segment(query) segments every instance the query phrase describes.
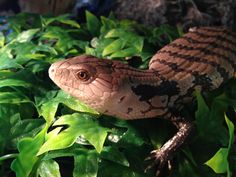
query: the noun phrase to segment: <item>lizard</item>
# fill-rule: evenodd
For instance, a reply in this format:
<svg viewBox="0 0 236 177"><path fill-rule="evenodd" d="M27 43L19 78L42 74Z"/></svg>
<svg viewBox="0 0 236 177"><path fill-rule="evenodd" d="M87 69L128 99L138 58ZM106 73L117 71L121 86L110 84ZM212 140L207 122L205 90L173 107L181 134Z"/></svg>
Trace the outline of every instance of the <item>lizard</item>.
<svg viewBox="0 0 236 177"><path fill-rule="evenodd" d="M170 120L177 128L177 133L160 148L152 151L148 159L154 162L147 168L157 167L156 177L160 174L162 167L172 158L174 154L190 135L194 127L194 123L175 113L182 109L186 103L191 103L194 99L194 94L197 89L203 93L211 91L219 87L231 78L236 76L236 34L224 27L200 27L190 29L186 34L163 47L151 58L148 69L144 70L134 68L119 61L106 59L101 59L88 55L81 55L57 62L52 64L49 69L49 76L54 82L58 86L66 92L103 114L114 116L123 119L128 120L150 118L162 118Z"/></svg>

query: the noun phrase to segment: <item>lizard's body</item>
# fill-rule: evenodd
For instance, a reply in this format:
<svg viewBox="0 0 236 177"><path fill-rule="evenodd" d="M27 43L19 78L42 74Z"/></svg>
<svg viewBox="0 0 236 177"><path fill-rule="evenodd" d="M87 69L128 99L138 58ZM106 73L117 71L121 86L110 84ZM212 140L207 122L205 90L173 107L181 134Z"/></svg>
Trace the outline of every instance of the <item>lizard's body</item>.
<svg viewBox="0 0 236 177"><path fill-rule="evenodd" d="M179 129L178 133L159 150L154 151L153 156L161 169L167 160L169 160L172 154L184 141L191 131L192 124L181 118L173 117L172 108L180 110L182 106L192 100L195 90L201 90L204 92L213 90L217 88L223 83L235 76L236 68L236 34L223 28L203 27L204 28L193 29L182 37L174 41L160 50L153 57L150 62L148 70L141 70L135 69L118 61L104 60L100 60L94 57L84 55L67 60L58 62L52 65L49 71L50 77L57 85L70 94L102 113L112 115L124 119L137 119L153 117L162 117L170 119Z"/></svg>

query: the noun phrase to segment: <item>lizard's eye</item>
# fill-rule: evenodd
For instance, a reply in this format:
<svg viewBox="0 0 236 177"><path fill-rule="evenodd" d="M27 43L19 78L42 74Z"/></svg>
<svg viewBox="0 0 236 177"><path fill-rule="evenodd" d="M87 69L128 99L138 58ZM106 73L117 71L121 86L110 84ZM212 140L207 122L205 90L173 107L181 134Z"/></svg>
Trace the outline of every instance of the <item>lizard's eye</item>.
<svg viewBox="0 0 236 177"><path fill-rule="evenodd" d="M76 75L77 75L77 76L80 80L85 81L89 80L90 76L91 75L87 72L89 71L83 70L79 70Z"/></svg>

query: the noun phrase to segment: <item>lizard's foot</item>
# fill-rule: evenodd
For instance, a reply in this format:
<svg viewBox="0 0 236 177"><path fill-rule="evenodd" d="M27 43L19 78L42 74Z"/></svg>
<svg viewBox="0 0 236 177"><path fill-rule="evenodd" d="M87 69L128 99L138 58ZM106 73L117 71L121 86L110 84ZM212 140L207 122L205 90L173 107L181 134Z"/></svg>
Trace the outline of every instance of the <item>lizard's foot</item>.
<svg viewBox="0 0 236 177"><path fill-rule="evenodd" d="M183 121L176 119L174 123L175 123L178 129L179 129L177 133L160 148L160 149L152 151L151 154L146 160L147 161L151 162L149 166L147 167L145 171L146 171L152 168L157 168L156 175L157 176L159 176L162 169L169 160L169 163L174 154L180 146L184 143L186 139L190 134L193 128L193 127L192 123L185 121Z"/></svg>
<svg viewBox="0 0 236 177"><path fill-rule="evenodd" d="M159 176L161 172L161 171L163 168L167 163L170 164L171 156L173 156L169 153L162 150L162 149L163 148L151 151L150 156L145 159L146 162L149 163L149 164L145 170L145 172L146 172L151 169L154 168L156 171L156 176Z"/></svg>

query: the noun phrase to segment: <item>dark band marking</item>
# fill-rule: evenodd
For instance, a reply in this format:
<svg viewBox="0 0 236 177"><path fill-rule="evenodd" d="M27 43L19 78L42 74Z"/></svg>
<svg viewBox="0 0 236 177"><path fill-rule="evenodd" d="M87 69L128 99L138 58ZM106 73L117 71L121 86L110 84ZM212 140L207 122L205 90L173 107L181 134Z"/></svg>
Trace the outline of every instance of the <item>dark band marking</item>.
<svg viewBox="0 0 236 177"><path fill-rule="evenodd" d="M154 75L160 79L160 80L165 81L166 79L163 75L159 73L159 71L154 69L153 67L152 70L152 71Z"/></svg>
<svg viewBox="0 0 236 177"><path fill-rule="evenodd" d="M198 74L200 73L195 71L189 70L187 70L183 68L177 67L179 66L175 63L168 62L165 60L161 60L157 59L159 63L163 64L164 65L168 66L173 70L176 72L183 72L191 74L194 78L193 84L194 82L196 87L196 85L200 85L202 86L204 90L211 90L209 89L213 86L212 81L207 74Z"/></svg>
<svg viewBox="0 0 236 177"><path fill-rule="evenodd" d="M211 85L212 80L207 76L207 72L206 74L199 74L199 72L191 70L183 69L185 68L180 68L177 63L168 62L168 61L162 59L162 60L157 58L156 60L160 63L167 66L171 68L171 70L172 70L176 72L182 72L190 74L194 76L195 78L199 78L199 81L196 82L200 84L200 85L203 84ZM208 82L205 82L206 80ZM202 82L203 80L204 82Z"/></svg>
<svg viewBox="0 0 236 177"><path fill-rule="evenodd" d="M131 87L132 91L137 95L140 96L139 100L142 101L147 101L156 96L161 96L166 95L171 96L179 94L180 90L179 92L178 83L175 81L166 81L168 80L160 82L160 85L156 86L141 84L136 86L137 87L133 86Z"/></svg>
<svg viewBox="0 0 236 177"><path fill-rule="evenodd" d="M224 41L235 46L236 46L236 43L234 41L230 40L221 34L209 34L211 35L203 33L202 33L198 31L194 31L189 33L197 34L196 35L201 37L204 38L215 38L221 41Z"/></svg>
<svg viewBox="0 0 236 177"><path fill-rule="evenodd" d="M181 38L189 42L190 43L199 44L203 44L203 45L205 44L210 45L214 48L218 48L232 53L236 58L236 50L233 50L232 48L225 46L219 44L214 41L215 42L199 41L186 36L185 36ZM236 69L236 60L234 59L231 60L231 58L228 58L228 61L230 61L230 63L233 63L232 66L234 69L235 71Z"/></svg>
<svg viewBox="0 0 236 177"><path fill-rule="evenodd" d="M188 50L186 51L194 50L198 50L200 52L204 53L205 55L209 55L218 57L219 59L221 58L228 62L232 67L236 69L236 63L234 61L230 60L230 57L226 57L226 56L221 54L208 49L207 47L195 47L183 45L179 43L172 43L167 46L169 46L177 48L180 50ZM213 48L213 49L218 48L221 50L223 49L218 47L217 48L214 44L210 46Z"/></svg>
<svg viewBox="0 0 236 177"><path fill-rule="evenodd" d="M233 50L232 48L225 46L219 44L214 41L213 42L203 41L197 40L187 36L184 36L181 38L192 44L199 44L208 45L212 47L213 48L218 48L224 50L228 52L231 52L236 58L236 50ZM218 54L215 52L209 50L205 48L203 51L209 54L215 55L219 55L219 57L221 57L225 59L226 61L230 63L234 70L236 70L236 60L232 58L232 60L229 56L229 58L220 54ZM186 50L198 49L201 50L201 48L200 47L196 48L198 47L193 48L195 47L193 47L187 46L182 48L186 48ZM171 43L170 46L177 47L178 43ZM152 59L154 60L151 60L150 65L151 65L156 62L156 59ZM158 53L163 50L159 50L156 55L158 56Z"/></svg>
<svg viewBox="0 0 236 177"><path fill-rule="evenodd" d="M218 48L225 49L223 50L229 51L234 54L236 55L236 50L233 50L232 48L222 45L221 45L218 43L215 42L218 41L220 42L219 39L216 38L216 41L209 41L211 42L207 41L203 41L194 39L192 37L186 36L184 36L180 39L183 39L187 41L192 44L198 44L209 45L213 47Z"/></svg>
<svg viewBox="0 0 236 177"><path fill-rule="evenodd" d="M185 68L180 68L177 63L170 62L166 61L168 60L156 58L155 61L171 68L171 70L175 71L176 72L182 72L191 73L189 74L193 73L189 70L183 69Z"/></svg>
<svg viewBox="0 0 236 177"><path fill-rule="evenodd" d="M230 30L226 28L216 28L206 27L202 27L204 28L199 28L199 30L201 30L209 32L213 32L218 33L216 32L220 33L218 32L223 33L226 35L229 36L236 38L236 33L235 33Z"/></svg>
<svg viewBox="0 0 236 177"><path fill-rule="evenodd" d="M173 57L177 57L183 59L184 59L190 62L195 62L207 64L212 65L210 66L215 67L224 80L228 80L229 76L229 73L222 67L217 63L213 61L206 60L206 59L195 56L188 55L182 54L176 53L178 52L173 52L166 50L161 50L157 53L165 53L169 54L169 56ZM155 61L153 62L157 62L159 61Z"/></svg>

